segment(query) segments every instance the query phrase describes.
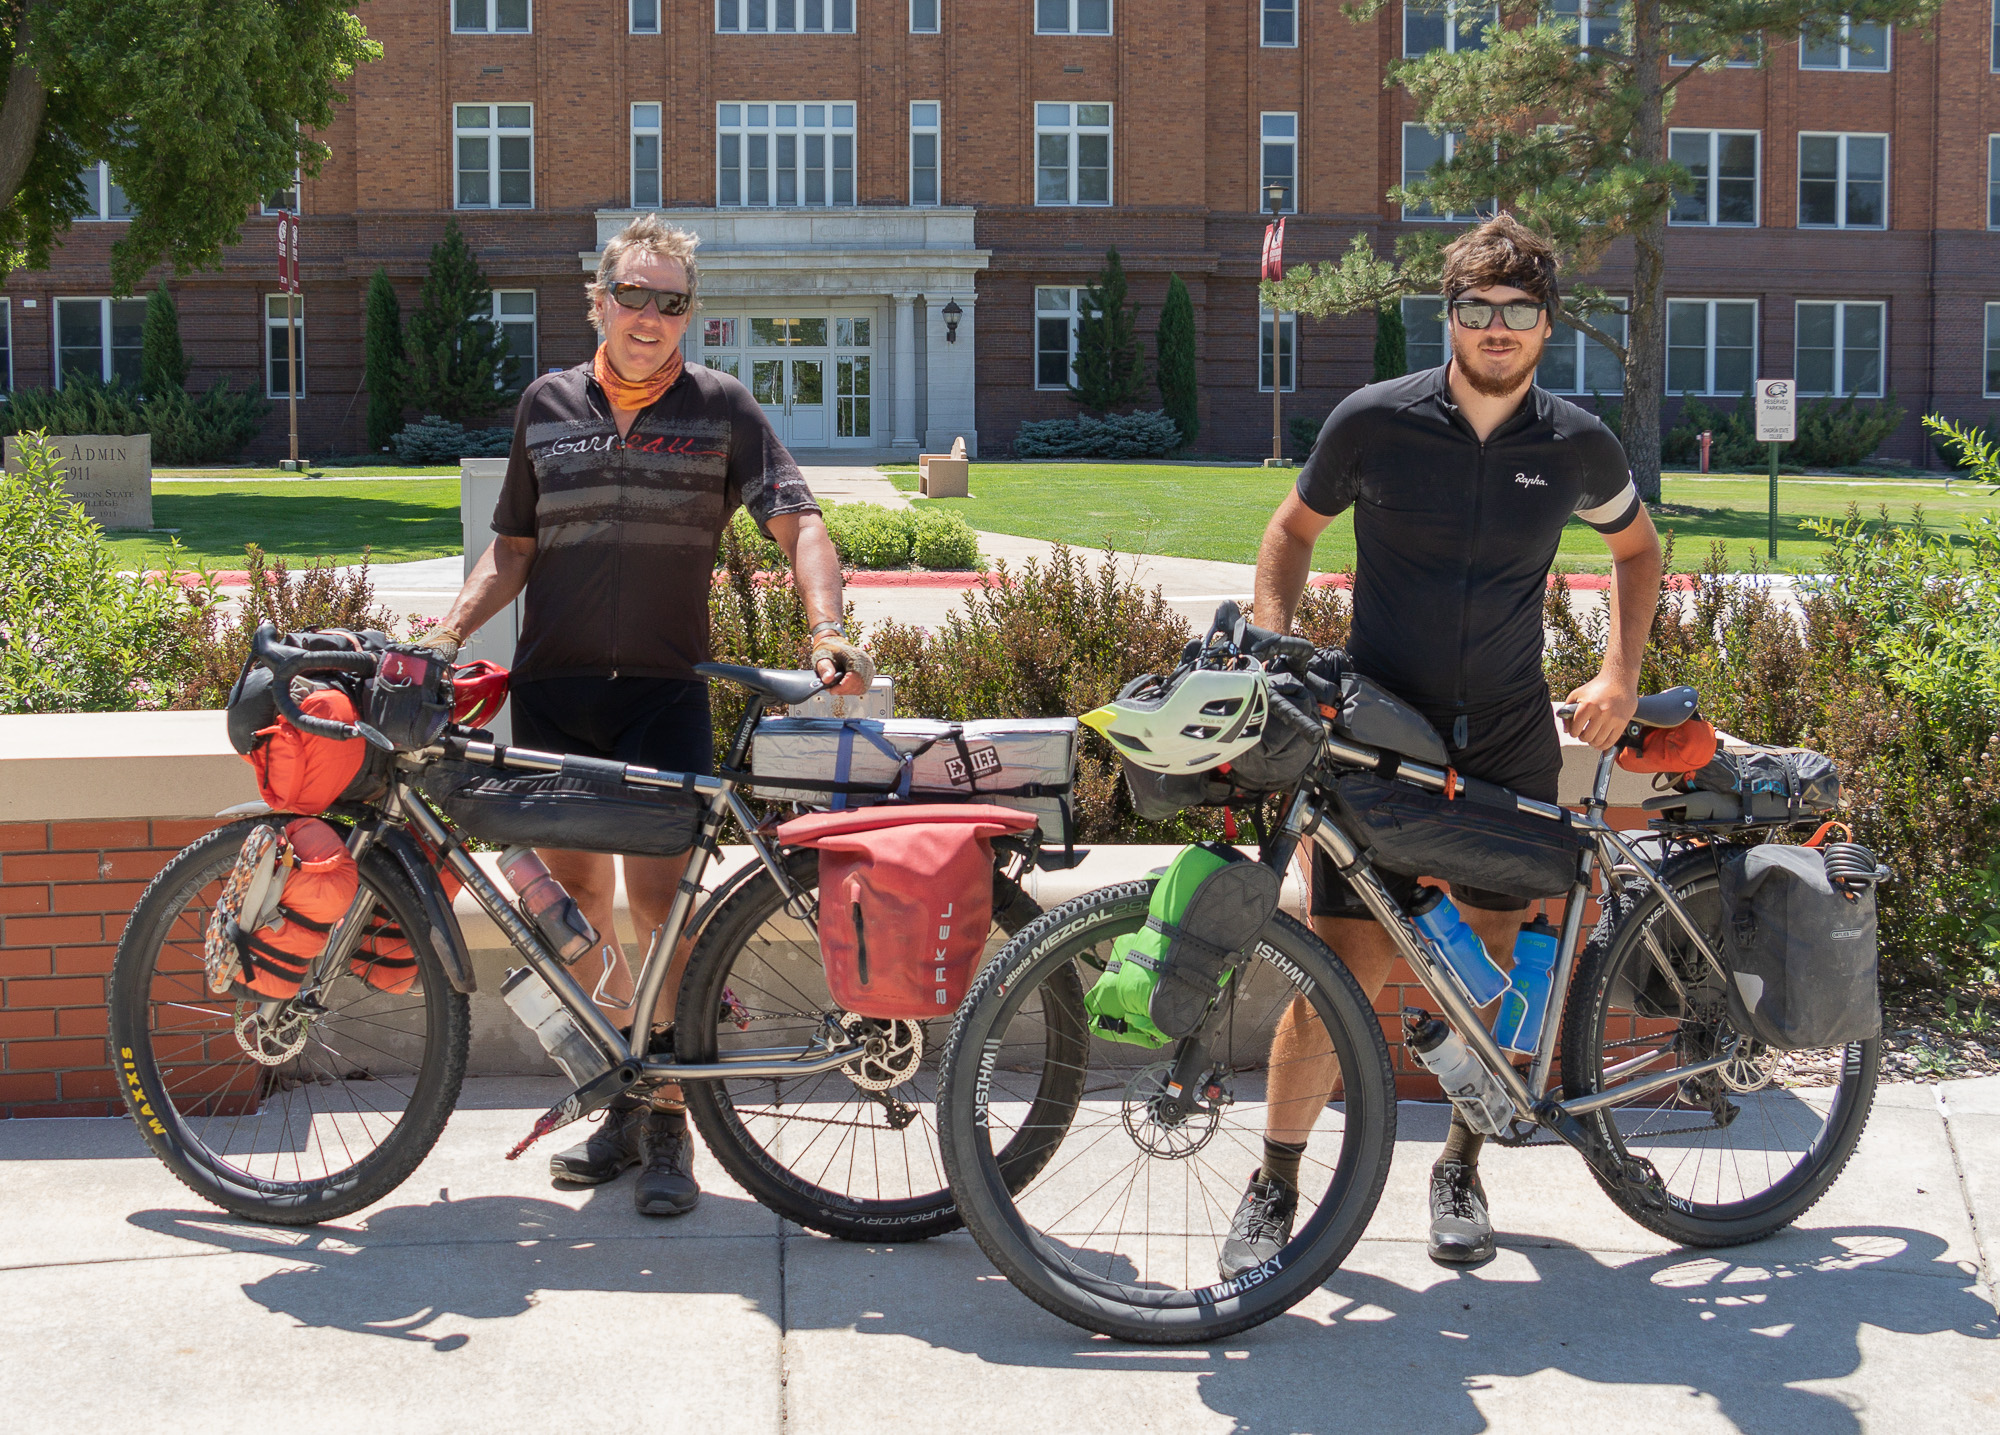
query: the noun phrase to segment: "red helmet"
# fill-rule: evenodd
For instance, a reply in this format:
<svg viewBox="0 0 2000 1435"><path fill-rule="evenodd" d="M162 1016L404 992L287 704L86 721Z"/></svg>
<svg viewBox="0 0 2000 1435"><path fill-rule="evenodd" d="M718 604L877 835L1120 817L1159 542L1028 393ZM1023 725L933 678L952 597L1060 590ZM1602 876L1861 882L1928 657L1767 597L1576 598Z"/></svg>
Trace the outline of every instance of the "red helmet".
<svg viewBox="0 0 2000 1435"><path fill-rule="evenodd" d="M504 705L509 687L509 671L490 661L483 659L457 665L452 674L453 722L475 727L481 726L498 715Z"/></svg>

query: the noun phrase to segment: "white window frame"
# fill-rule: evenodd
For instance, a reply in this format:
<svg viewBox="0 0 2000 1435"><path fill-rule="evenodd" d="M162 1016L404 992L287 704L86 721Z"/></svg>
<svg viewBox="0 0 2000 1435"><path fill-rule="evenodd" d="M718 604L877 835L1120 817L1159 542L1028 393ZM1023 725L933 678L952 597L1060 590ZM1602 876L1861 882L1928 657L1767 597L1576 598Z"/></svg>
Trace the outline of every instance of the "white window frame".
<svg viewBox="0 0 2000 1435"><path fill-rule="evenodd" d="M1544 353L1558 345L1571 347L1576 377L1576 387L1560 388L1543 385L1547 392L1578 396L1598 395L1607 396L1623 396L1623 366L1618 364L1618 378L1615 388L1593 388L1585 386L1590 354L1594 351L1605 354L1615 361L1615 354L1579 329L1564 324L1559 320L1553 322L1553 332ZM1629 300L1621 297L1615 301L1619 306L1615 316L1620 320L1629 342ZM1602 313L1590 315L1592 322L1602 327L1602 321L1613 316ZM1541 383L1539 367L1535 383Z"/></svg>
<svg viewBox="0 0 2000 1435"><path fill-rule="evenodd" d="M941 101L933 100L910 101L909 114L909 202L912 207L934 207L942 204L941 123ZM917 160L917 141L920 136L931 139L931 185L933 197L926 200L918 198L917 178L919 171ZM927 111L927 117L920 117L920 110Z"/></svg>
<svg viewBox="0 0 2000 1435"><path fill-rule="evenodd" d="M523 373L522 388L537 376L539 360L539 308L538 291L531 289L494 289L488 319L505 336L507 329L524 327L522 314L518 310L510 316L504 311L503 296L514 298L526 295L529 301L529 308L525 318L525 326L529 331L529 343ZM495 373L495 387L505 387L505 373Z"/></svg>
<svg viewBox="0 0 2000 1435"><path fill-rule="evenodd" d="M1264 191L1272 177L1269 167L1269 152L1274 146L1290 150L1290 171L1287 202L1277 213L1294 214L1299 213L1300 183L1299 144L1299 117L1297 112L1261 112L1260 117L1259 178L1257 193L1257 208L1260 213L1270 213L1264 202ZM1272 134L1273 121L1281 121L1280 129L1288 129L1289 133Z"/></svg>
<svg viewBox="0 0 2000 1435"><path fill-rule="evenodd" d="M1433 4L1419 4L1414 0L1404 0L1402 38L1402 53L1405 58L1417 58L1432 51L1411 49L1409 35L1409 24L1412 12L1442 13L1445 21L1445 43L1443 48L1446 53L1457 53L1460 47L1459 38L1460 16L1479 11L1484 32L1489 33L1499 28L1498 3L1479 4L1476 0L1446 0ZM1470 49L1485 49L1484 35L1480 43Z"/></svg>
<svg viewBox="0 0 2000 1435"><path fill-rule="evenodd" d="M633 209L654 209L662 207L664 194L663 131L663 105L657 102L633 102L630 106L630 160L628 177L630 202ZM652 174L654 197L649 203L641 198L641 166L639 156L639 141L649 137L654 141ZM641 112L650 111L650 117Z"/></svg>
<svg viewBox="0 0 2000 1435"><path fill-rule="evenodd" d="M296 344L298 396L304 399L310 391L307 382L307 358L304 295L268 294L263 295L264 358L267 399L284 399L288 394L273 382L279 365L284 363L284 347L276 342L278 330L286 326L286 318L272 314L272 302L289 298L292 302L292 327L297 335Z"/></svg>
<svg viewBox="0 0 2000 1435"><path fill-rule="evenodd" d="M1418 366L1409 360L1410 336L1417 333L1419 324L1435 324L1438 338L1439 356L1437 364L1424 364L1425 369L1438 367L1448 361L1451 351L1447 309L1441 296L1411 296L1400 300L1400 311L1405 325L1406 369L1411 372L1417 371ZM1411 305L1425 306L1432 305L1437 306L1435 315L1427 319L1420 316L1413 320Z"/></svg>
<svg viewBox="0 0 2000 1435"><path fill-rule="evenodd" d="M2000 0L1993 0L1992 31L1990 54L1990 68L1992 72L2000 73Z"/></svg>
<svg viewBox="0 0 2000 1435"><path fill-rule="evenodd" d="M93 302L99 305L99 382L110 383L113 373L113 356L111 307L115 303L131 303L143 307L146 301L142 298L113 299L107 296L73 295L57 295L50 299L52 339L51 353L54 370L54 388L63 388L63 347L61 331L63 306L83 302ZM139 381L135 374L133 384L135 390Z"/></svg>
<svg viewBox="0 0 2000 1435"><path fill-rule="evenodd" d="M662 33L663 23L662 10L669 0L628 0L628 33L636 35L657 35ZM642 25L640 9L642 5L651 6L652 20L650 25Z"/></svg>
<svg viewBox="0 0 2000 1435"><path fill-rule="evenodd" d="M1297 391L1299 363L1297 314L1291 311L1281 311L1276 315L1277 349L1273 362L1276 376L1284 379L1283 392L1290 393ZM1273 389L1265 374L1267 357L1272 357L1271 343L1273 311L1260 304L1259 313L1259 392L1269 394Z"/></svg>
<svg viewBox="0 0 2000 1435"><path fill-rule="evenodd" d="M1080 9L1085 0L1030 0L1034 7L1035 34L1105 37L1115 33L1114 0L1102 0L1105 7L1105 25L1103 29L1082 30L1078 28ZM1043 7L1049 4L1063 5L1067 12L1067 28L1044 28Z"/></svg>
<svg viewBox="0 0 2000 1435"><path fill-rule="evenodd" d="M1868 73L1874 74L1887 73L1893 69L1894 24L1885 24L1880 64L1853 64L1853 51L1850 43L1852 28L1851 15L1842 15L1838 43L1839 60L1838 64L1807 63L1807 41L1801 35L1799 47L1799 69L1811 71Z"/></svg>
<svg viewBox="0 0 2000 1435"><path fill-rule="evenodd" d="M90 194L90 212L72 216L72 223L128 223L135 212L122 188L111 179L107 161L99 161L84 170L80 176ZM125 207L124 213L114 214L109 212L110 197L114 190Z"/></svg>
<svg viewBox="0 0 2000 1435"><path fill-rule="evenodd" d="M15 387L14 370L14 346L11 327L12 305L12 297L0 296L0 340L4 341L6 350L5 381L5 392L12 393Z"/></svg>
<svg viewBox="0 0 2000 1435"><path fill-rule="evenodd" d="M270 197L260 204L260 214L269 217L284 213L299 214L302 195L302 169L295 166L292 185L288 191L281 191ZM292 198L292 205L271 205L269 198L283 198L288 192Z"/></svg>
<svg viewBox="0 0 2000 1435"><path fill-rule="evenodd" d="M1112 104L1091 102L1042 102L1035 105L1035 149L1032 155L1036 206L1041 207L1108 207L1115 202L1115 112ZM1105 197L1102 201L1078 199L1080 170L1079 157L1082 137L1100 135L1105 137ZM1043 199L1041 185L1043 136L1066 136L1067 156L1068 198L1064 200ZM1083 122L1080 114L1086 110L1103 110L1106 119L1102 125ZM1046 113L1058 109L1065 111L1068 120L1058 124Z"/></svg>
<svg viewBox="0 0 2000 1435"><path fill-rule="evenodd" d="M532 104L454 104L452 150L454 208L464 210L532 210L535 206L535 130ZM526 202L503 202L500 196L502 140L524 138L528 144L528 197ZM486 173L489 202L484 204L468 203L463 197L462 140L483 137L488 144ZM524 111L529 119L525 126L501 124L501 112ZM468 126L463 121L466 114L475 110L487 111L485 127Z"/></svg>
<svg viewBox="0 0 2000 1435"><path fill-rule="evenodd" d="M520 27L498 28L498 13L501 0L484 0L486 23L481 27L463 26L460 22L460 7L468 3L479 3L479 0L450 0L452 33L461 34L493 34L516 35L533 33L533 0L521 0L527 9L526 22Z"/></svg>
<svg viewBox="0 0 2000 1435"><path fill-rule="evenodd" d="M717 104L716 195L718 208L753 210L776 209L848 209L858 205L858 140L855 103L838 101L778 102L728 101ZM779 159L782 138L793 139L794 198L788 203L780 202ZM824 197L815 201L806 197L811 171L811 138L820 139ZM763 139L767 196L762 202L750 198L756 139ZM737 141L736 200L724 201L727 188L724 157L729 137ZM847 140L847 166L840 166L840 140ZM842 172L846 175L847 197L839 198Z"/></svg>
<svg viewBox="0 0 2000 1435"><path fill-rule="evenodd" d="M1704 220L1674 218L1673 207L1669 207L1669 224L1678 227L1708 227L1753 228L1761 227L1761 196L1762 162L1761 131L1754 130L1688 129L1674 128L1669 131L1668 150L1670 158L1675 136L1698 134L1708 136L1707 180L1708 190L1708 218ZM1751 180L1753 193L1753 219L1748 223L1720 220L1719 186L1722 180L1717 172L1722 136L1752 136L1754 154Z"/></svg>
<svg viewBox="0 0 2000 1435"><path fill-rule="evenodd" d="M1083 287L1061 286L1037 286L1034 292L1032 367L1033 388L1045 392L1065 392L1074 380L1074 367L1077 356L1080 321L1083 316L1082 297L1088 290ZM1043 321L1067 318L1067 362L1065 383L1053 384L1044 382L1041 372L1041 358L1045 351L1041 342ZM1043 308L1043 295L1061 293L1065 296L1066 308L1061 310Z"/></svg>
<svg viewBox="0 0 2000 1435"><path fill-rule="evenodd" d="M943 0L909 0L909 31L913 34L939 34L941 29ZM920 23L920 7L927 11L929 24Z"/></svg>
<svg viewBox="0 0 2000 1435"><path fill-rule="evenodd" d="M1259 29L1261 48L1297 48L1299 43L1299 20L1300 0L1260 0ZM1288 20L1289 38L1283 39L1270 38L1272 20L1281 15Z"/></svg>
<svg viewBox="0 0 2000 1435"><path fill-rule="evenodd" d="M1983 395L1988 398L2000 397L2000 303L1989 302L1984 307L1985 326Z"/></svg>
<svg viewBox="0 0 2000 1435"><path fill-rule="evenodd" d="M1846 341L1846 322L1849 309L1871 308L1878 312L1878 347L1876 357L1876 386L1871 390L1856 390L1855 396L1865 398L1881 398L1886 389L1888 336L1887 307L1884 301L1799 300L1795 302L1794 347L1794 367L1795 387L1799 397L1849 397L1849 390L1845 383ZM1798 356L1799 313L1806 307L1830 307L1834 309L1834 388L1822 391L1805 389L1799 373Z"/></svg>
<svg viewBox="0 0 2000 1435"><path fill-rule="evenodd" d="M714 0L714 22L717 34L854 34L857 0Z"/></svg>
<svg viewBox="0 0 2000 1435"><path fill-rule="evenodd" d="M1696 296L1669 296L1665 340L1667 352L1663 375L1665 382L1664 393L1671 396L1727 397L1732 399L1740 397L1740 392L1720 394L1714 388L1716 360L1716 306L1720 304L1745 304L1751 309L1750 382L1757 376L1761 339L1761 304L1759 300L1731 296L1715 298ZM1706 306L1705 357L1704 388L1699 390L1671 388L1672 310L1674 304L1701 304Z"/></svg>
<svg viewBox="0 0 2000 1435"><path fill-rule="evenodd" d="M1881 132L1833 132L1801 131L1798 136L1800 148L1796 165L1799 186L1797 227L1821 230L1888 230L1890 226L1890 169L1891 161L1889 135ZM1838 140L1835 182L1838 218L1834 224L1806 223L1803 217L1803 186L1807 181L1803 172L1802 148L1806 140L1827 138ZM1849 142L1854 139L1874 139L1882 142L1881 219L1880 224L1850 224L1848 218Z"/></svg>
<svg viewBox="0 0 2000 1435"><path fill-rule="evenodd" d="M1557 19L1575 18L1579 21L1576 41L1580 48L1620 52L1623 43L1606 43L1597 34L1604 17L1597 13L1606 0L1573 0L1577 7L1574 16L1555 10L1552 6L1549 12L1550 18ZM1622 37L1622 0L1610 0L1620 8L1615 23L1609 32Z"/></svg>
<svg viewBox="0 0 2000 1435"><path fill-rule="evenodd" d="M1407 206L1401 207L1400 216L1406 222L1466 223L1489 217L1494 205L1488 200L1486 211L1456 212L1445 214L1417 212ZM1412 130L1430 134L1429 126L1415 122L1406 122L1402 127L1402 147L1399 158L1401 182L1407 186L1412 172L1409 167L1407 153ZM1455 156L1463 137L1458 131L1445 131L1441 136L1444 160L1448 164ZM1421 173L1428 173L1428 165Z"/></svg>

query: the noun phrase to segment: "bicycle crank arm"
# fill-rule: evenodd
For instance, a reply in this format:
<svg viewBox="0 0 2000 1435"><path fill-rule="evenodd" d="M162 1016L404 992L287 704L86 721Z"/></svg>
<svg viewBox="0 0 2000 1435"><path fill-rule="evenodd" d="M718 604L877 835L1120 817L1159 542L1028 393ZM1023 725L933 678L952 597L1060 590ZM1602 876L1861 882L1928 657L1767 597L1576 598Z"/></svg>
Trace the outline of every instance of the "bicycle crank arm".
<svg viewBox="0 0 2000 1435"><path fill-rule="evenodd" d="M681 1063L670 1061L648 1061L642 1064L641 1075L644 1079L681 1082L741 1078L777 1078L810 1076L838 1069L865 1054L865 1048L858 1043L845 1047L800 1057L795 1048L751 1049L730 1053L713 1063Z"/></svg>
<svg viewBox="0 0 2000 1435"><path fill-rule="evenodd" d="M537 1119L529 1134L507 1153L506 1160L515 1160L541 1137L608 1105L612 1100L630 1088L639 1078L639 1069L632 1063L628 1062L612 1068L577 1089Z"/></svg>
<svg viewBox="0 0 2000 1435"><path fill-rule="evenodd" d="M1645 1158L1619 1153L1600 1137L1595 1127L1582 1121L1552 1100L1544 1100L1535 1111L1537 1121L1579 1152L1601 1179L1626 1191L1644 1210L1663 1210L1672 1201L1655 1166Z"/></svg>

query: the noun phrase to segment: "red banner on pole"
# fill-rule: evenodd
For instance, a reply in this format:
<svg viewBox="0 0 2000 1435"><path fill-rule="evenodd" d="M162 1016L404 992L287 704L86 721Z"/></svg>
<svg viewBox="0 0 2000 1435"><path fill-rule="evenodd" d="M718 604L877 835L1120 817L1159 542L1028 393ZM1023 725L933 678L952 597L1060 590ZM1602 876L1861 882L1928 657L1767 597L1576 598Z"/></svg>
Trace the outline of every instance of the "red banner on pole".
<svg viewBox="0 0 2000 1435"><path fill-rule="evenodd" d="M1269 281L1277 281L1283 279L1283 256L1284 219L1280 217L1275 223L1266 226L1262 258L1261 279Z"/></svg>
<svg viewBox="0 0 2000 1435"><path fill-rule="evenodd" d="M287 212L278 214L277 236L278 280L281 291L289 293L300 293L299 268L299 229L297 216Z"/></svg>

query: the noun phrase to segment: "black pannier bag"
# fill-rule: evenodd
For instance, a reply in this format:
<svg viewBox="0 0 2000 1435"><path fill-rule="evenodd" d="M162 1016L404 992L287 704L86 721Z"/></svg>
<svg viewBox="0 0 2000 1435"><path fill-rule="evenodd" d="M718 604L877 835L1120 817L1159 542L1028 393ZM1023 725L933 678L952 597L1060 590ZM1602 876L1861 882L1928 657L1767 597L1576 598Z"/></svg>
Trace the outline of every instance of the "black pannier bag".
<svg viewBox="0 0 2000 1435"><path fill-rule="evenodd" d="M1744 1035L1778 1050L1820 1049L1880 1035L1876 900L1872 878L1834 884L1818 849L1767 843L1733 851L1719 863L1723 958L1729 969L1727 999L1731 1021ZM1842 843L1847 852L1866 852Z"/></svg>
<svg viewBox="0 0 2000 1435"><path fill-rule="evenodd" d="M1187 808L1224 805L1239 798L1254 798L1291 789L1305 776L1320 752L1324 739L1324 725L1313 714L1313 705L1301 682L1289 675L1272 674L1268 686L1270 712L1260 744L1213 771L1190 774L1164 774L1140 767L1120 755L1124 776L1137 814L1146 821L1165 822ZM1127 683L1118 696L1123 698L1161 679L1150 673Z"/></svg>
<svg viewBox="0 0 2000 1435"><path fill-rule="evenodd" d="M1518 898L1523 901L1566 894L1576 879L1581 842L1567 811L1558 821L1519 812L1508 790L1472 779L1461 779L1463 794L1453 798L1367 773L1349 773L1333 783L1335 797L1349 833L1368 847L1373 864L1389 872L1409 876L1429 876Z"/></svg>
<svg viewBox="0 0 2000 1435"><path fill-rule="evenodd" d="M1763 748L1739 752L1720 752L1692 776L1693 789L1736 796L1742 805L1741 818L1750 822L1795 820L1831 812L1839 805L1839 777L1831 759L1810 750Z"/></svg>
<svg viewBox="0 0 2000 1435"><path fill-rule="evenodd" d="M439 808L463 836L502 845L523 844L573 850L674 857L692 847L703 804L693 792L632 786L612 777L568 767L563 772L530 774L466 761L446 760L430 764L419 777L419 790Z"/></svg>

